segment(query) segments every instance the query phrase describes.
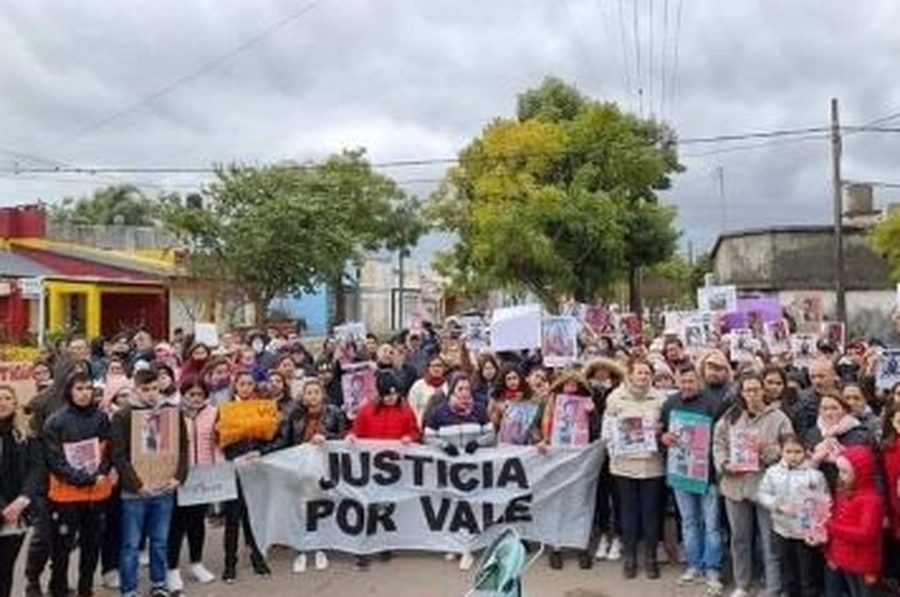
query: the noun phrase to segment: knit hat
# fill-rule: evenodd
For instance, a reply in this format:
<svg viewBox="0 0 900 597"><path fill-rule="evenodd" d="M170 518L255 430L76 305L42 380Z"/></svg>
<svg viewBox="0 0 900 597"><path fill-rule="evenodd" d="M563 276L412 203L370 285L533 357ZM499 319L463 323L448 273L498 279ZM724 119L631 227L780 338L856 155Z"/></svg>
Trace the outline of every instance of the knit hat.
<svg viewBox="0 0 900 597"><path fill-rule="evenodd" d="M377 372L376 377L376 386L379 398L383 398L388 395L393 394L402 394L401 384L397 381L397 376L391 371L382 370Z"/></svg>

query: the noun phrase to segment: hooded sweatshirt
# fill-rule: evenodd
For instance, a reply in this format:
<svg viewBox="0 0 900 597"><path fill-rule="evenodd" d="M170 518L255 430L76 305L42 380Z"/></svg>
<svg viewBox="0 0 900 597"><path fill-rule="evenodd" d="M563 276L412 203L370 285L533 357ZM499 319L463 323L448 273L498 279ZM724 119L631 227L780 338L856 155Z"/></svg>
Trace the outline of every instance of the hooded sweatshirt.
<svg viewBox="0 0 900 597"><path fill-rule="evenodd" d="M828 562L842 571L863 576L875 577L880 574L882 567L882 525L884 510L875 482L876 459L871 448L864 446L852 446L845 449L839 458L839 466L846 466L853 470L853 478L847 487L839 489L835 495L831 518L827 524L829 541L825 549L825 555Z"/></svg>

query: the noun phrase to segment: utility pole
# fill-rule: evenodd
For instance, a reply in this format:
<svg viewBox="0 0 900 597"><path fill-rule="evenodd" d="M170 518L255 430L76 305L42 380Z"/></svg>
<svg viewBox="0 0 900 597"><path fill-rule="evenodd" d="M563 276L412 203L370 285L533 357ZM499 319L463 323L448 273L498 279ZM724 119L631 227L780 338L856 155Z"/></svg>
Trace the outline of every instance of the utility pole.
<svg viewBox="0 0 900 597"><path fill-rule="evenodd" d="M836 316L837 321L846 322L845 268L844 257L843 228L843 211L841 169L842 142L840 128L838 98L831 98L831 134L832 156L832 172L835 246L835 294Z"/></svg>
<svg viewBox="0 0 900 597"><path fill-rule="evenodd" d="M727 206L727 201L725 193L725 173L723 165L716 168L716 172L718 187L718 192L722 213L722 233L727 232L728 219Z"/></svg>
<svg viewBox="0 0 900 597"><path fill-rule="evenodd" d="M398 287L399 303L397 307L397 314L398 320L397 325L397 329L401 329L405 328L404 315L405 281L405 264L406 248L399 250L398 267Z"/></svg>

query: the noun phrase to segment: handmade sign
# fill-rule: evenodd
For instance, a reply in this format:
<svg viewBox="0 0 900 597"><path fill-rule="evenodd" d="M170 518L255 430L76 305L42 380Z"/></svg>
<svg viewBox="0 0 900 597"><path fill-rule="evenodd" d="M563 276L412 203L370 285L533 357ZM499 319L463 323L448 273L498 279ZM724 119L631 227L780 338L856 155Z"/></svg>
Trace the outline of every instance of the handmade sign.
<svg viewBox="0 0 900 597"><path fill-rule="evenodd" d="M237 499L236 471L233 463L228 461L210 465L195 466L190 469L186 481L178 488L177 499L177 506L186 506L217 503L222 503Z"/></svg>
<svg viewBox="0 0 900 597"><path fill-rule="evenodd" d="M164 407L157 409L135 409L131 411L131 462L144 488L153 489L162 487L177 475L180 451L180 434L179 409L172 407Z"/></svg>
<svg viewBox="0 0 900 597"><path fill-rule="evenodd" d="M698 309L702 312L724 312L729 313L737 311L737 291L735 286L731 285L724 286L708 286L697 288L697 299Z"/></svg>
<svg viewBox="0 0 900 597"><path fill-rule="evenodd" d="M24 361L0 361L0 385L5 385L13 388L17 399L18 403L23 406L27 405L36 393L36 388L33 376L33 363Z"/></svg>
<svg viewBox="0 0 900 597"><path fill-rule="evenodd" d="M535 304L496 309L492 313L490 329L490 340L491 350L495 352L526 350L540 347L542 338L541 333L541 327L542 313L540 305Z"/></svg>
<svg viewBox="0 0 900 597"><path fill-rule="evenodd" d="M280 417L275 400L261 399L252 400L234 400L221 403L218 407L218 414L217 429L220 447L224 448L240 441L246 440L271 441L277 432Z"/></svg>
<svg viewBox="0 0 900 597"><path fill-rule="evenodd" d="M812 334L795 334L790 337L791 352L794 358L794 364L799 367L808 367L817 355L817 337Z"/></svg>
<svg viewBox="0 0 900 597"><path fill-rule="evenodd" d="M101 451L101 445L99 439L95 437L75 442L67 442L63 444L63 452L67 463L75 469L93 473L97 471L101 463L102 456Z"/></svg>
<svg viewBox="0 0 900 597"><path fill-rule="evenodd" d="M821 322L820 333L820 338L831 343L837 348L839 352L842 352L845 345L845 323L838 321Z"/></svg>
<svg viewBox="0 0 900 597"><path fill-rule="evenodd" d="M586 407L586 397L562 394L557 396L554 401L554 409L550 437L550 444L554 446L568 447L588 445L590 428L589 421L589 414Z"/></svg>
<svg viewBox="0 0 900 597"><path fill-rule="evenodd" d="M451 457L430 446L359 441L355 443L329 442L323 447L306 444L276 452L237 467L255 537L263 553L272 545L285 545L300 551L331 549L348 553L367 554L389 550L411 549L441 552L471 552L489 545L499 532L513 526L523 539L550 545L583 549L589 538L593 510L584 506L594 501L603 452L600 443L576 450L551 450L543 454L535 447L503 446ZM305 450L327 455L326 476L312 487L307 480L322 473L308 470L301 455Z"/></svg>
<svg viewBox="0 0 900 597"><path fill-rule="evenodd" d="M578 354L577 338L578 334L578 322L574 317L564 316L543 317L541 324L541 335L542 339L541 346L544 366L553 367L564 367L577 361Z"/></svg>
<svg viewBox="0 0 900 597"><path fill-rule="evenodd" d="M366 336L366 328L364 323L356 322L352 322L339 325L334 327L334 335L336 342L336 350L337 358L340 362L345 364L353 362L361 352L363 348Z"/></svg>
<svg viewBox="0 0 900 597"><path fill-rule="evenodd" d="M498 443L510 445L525 445L529 444L533 432L538 424L537 418L541 407L536 403L527 401L521 402L507 401L503 406L503 413L500 420L498 435Z"/></svg>
<svg viewBox="0 0 900 597"><path fill-rule="evenodd" d="M753 357L754 339L754 335L752 330L746 328L731 330L730 352L730 360L734 362L743 363L752 361Z"/></svg>
<svg viewBox="0 0 900 597"><path fill-rule="evenodd" d="M777 355L788 353L790 350L790 339L788 322L783 319L765 323L765 340L770 354Z"/></svg>
<svg viewBox="0 0 900 597"><path fill-rule="evenodd" d="M705 494L709 487L710 473L710 455L712 419L702 414L679 410L673 410L670 415L669 426L669 433L675 436L677 443L667 448L667 484L674 489L692 493Z"/></svg>
<svg viewBox="0 0 900 597"><path fill-rule="evenodd" d="M760 458L760 438L757 430L741 428L730 428L729 433L729 457L728 461L731 472L746 473L759 472L761 467Z"/></svg>
<svg viewBox="0 0 900 597"><path fill-rule="evenodd" d="M341 380L344 401L343 410L349 419L353 420L361 407L369 400L373 400L377 398L376 380L373 365L370 361L363 363L355 363L344 368Z"/></svg>

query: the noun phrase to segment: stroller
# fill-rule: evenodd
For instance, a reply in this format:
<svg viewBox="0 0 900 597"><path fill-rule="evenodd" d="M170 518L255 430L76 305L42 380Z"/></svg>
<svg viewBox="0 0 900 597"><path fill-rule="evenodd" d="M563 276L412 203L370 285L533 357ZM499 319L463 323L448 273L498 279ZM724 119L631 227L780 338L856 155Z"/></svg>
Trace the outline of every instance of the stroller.
<svg viewBox="0 0 900 597"><path fill-rule="evenodd" d="M524 573L543 553L543 543L534 556L528 561L526 549L518 533L512 528L507 528L497 537L485 551L478 563L472 588L466 593L465 597L523 597L522 580Z"/></svg>

